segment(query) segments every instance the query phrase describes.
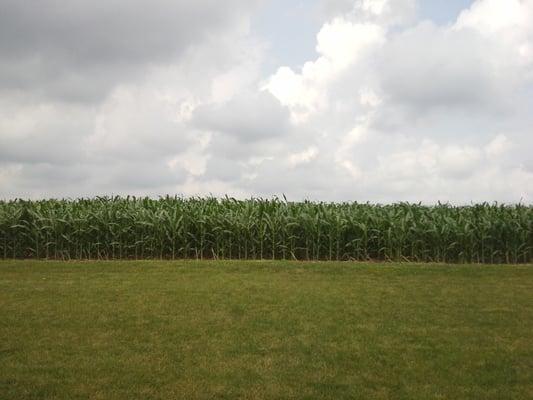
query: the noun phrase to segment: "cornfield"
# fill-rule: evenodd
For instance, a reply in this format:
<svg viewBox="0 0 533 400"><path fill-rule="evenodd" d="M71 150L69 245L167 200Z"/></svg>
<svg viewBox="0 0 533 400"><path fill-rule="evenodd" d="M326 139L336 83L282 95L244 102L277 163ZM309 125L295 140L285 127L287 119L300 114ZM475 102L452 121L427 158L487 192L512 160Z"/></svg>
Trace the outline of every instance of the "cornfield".
<svg viewBox="0 0 533 400"><path fill-rule="evenodd" d="M289 202L279 199L253 199L244 201L232 199L167 197L158 199L126 197L90 199L26 201L22 200L0 201L0 258L100 259L175 259L179 258L337 260L371 260L472 263L529 263L533 261L533 206L485 204L457 207L445 204L430 206L411 204L378 205L354 203Z"/></svg>

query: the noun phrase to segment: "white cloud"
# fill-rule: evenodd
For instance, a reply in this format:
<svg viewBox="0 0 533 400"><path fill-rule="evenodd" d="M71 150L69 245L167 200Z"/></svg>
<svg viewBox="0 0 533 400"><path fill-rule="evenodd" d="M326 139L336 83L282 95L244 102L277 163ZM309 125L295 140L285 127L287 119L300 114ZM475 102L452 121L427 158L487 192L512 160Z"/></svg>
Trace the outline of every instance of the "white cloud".
<svg viewBox="0 0 533 400"><path fill-rule="evenodd" d="M296 167L296 166L309 163L319 155L319 151L317 147L312 146L301 152L290 154L288 158L289 165L292 167Z"/></svg>
<svg viewBox="0 0 533 400"><path fill-rule="evenodd" d="M382 25L388 26L401 25L411 22L414 18L416 13L416 0L360 0L355 2L354 12L357 18L362 18L375 21Z"/></svg>
<svg viewBox="0 0 533 400"><path fill-rule="evenodd" d="M498 157L504 154L512 148L512 144L509 140L505 135L500 134L495 137L492 141L485 146L484 150L488 157Z"/></svg>
<svg viewBox="0 0 533 400"><path fill-rule="evenodd" d="M336 18L326 23L317 35L317 44L316 49L320 56L316 60L305 63L300 73L295 72L288 67L281 67L267 82L264 87L280 100L282 104L290 107L292 114L292 118L295 123L302 123L306 121L310 114L323 111L328 103L328 87L348 68L378 49L385 41L383 27L373 23L352 21L347 16Z"/></svg>
<svg viewBox="0 0 533 400"><path fill-rule="evenodd" d="M362 88L360 91L360 102L362 106L367 106L373 108L377 107L382 104L383 100L377 95L373 89L369 88Z"/></svg>
<svg viewBox="0 0 533 400"><path fill-rule="evenodd" d="M472 28L486 34L503 33L504 35L517 28L521 29L527 26L529 22L528 20L531 4L528 0L485 0L475 2L470 9L464 10L459 17L455 26L457 29L466 28Z"/></svg>

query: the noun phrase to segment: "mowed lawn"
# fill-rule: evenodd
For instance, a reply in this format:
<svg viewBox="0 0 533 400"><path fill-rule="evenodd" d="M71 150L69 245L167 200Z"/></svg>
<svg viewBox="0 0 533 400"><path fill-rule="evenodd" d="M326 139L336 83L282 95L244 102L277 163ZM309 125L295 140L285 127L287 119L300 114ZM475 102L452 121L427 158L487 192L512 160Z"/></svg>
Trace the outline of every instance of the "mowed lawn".
<svg viewBox="0 0 533 400"><path fill-rule="evenodd" d="M533 399L533 266L471 266L264 262L68 262L0 261L0 399L425 399Z"/></svg>

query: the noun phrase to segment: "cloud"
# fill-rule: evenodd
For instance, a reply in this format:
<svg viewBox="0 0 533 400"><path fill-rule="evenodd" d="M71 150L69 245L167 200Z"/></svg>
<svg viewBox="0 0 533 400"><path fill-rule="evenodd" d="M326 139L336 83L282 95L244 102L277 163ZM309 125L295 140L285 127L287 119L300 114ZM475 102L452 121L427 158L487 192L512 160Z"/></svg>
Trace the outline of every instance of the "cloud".
<svg viewBox="0 0 533 400"><path fill-rule="evenodd" d="M223 2L211 0L181 1L157 0L152 1L136 0L98 1L75 0L64 2L45 0L30 4L14 0L4 0L0 6L0 89L6 90L30 92L34 95L69 101L100 101L117 82L138 78L151 65L168 63L177 60L189 49L218 34L246 31L246 15L257 5L257 1L230 0Z"/></svg>
<svg viewBox="0 0 533 400"><path fill-rule="evenodd" d="M507 152L512 149L513 145L507 137L503 134L499 134L491 140L491 142L486 145L484 149L485 152L488 157L497 157L501 156Z"/></svg>
<svg viewBox="0 0 533 400"><path fill-rule="evenodd" d="M301 152L290 154L288 158L288 162L291 167L295 167L299 165L308 164L319 155L319 151L317 147L312 146Z"/></svg>
<svg viewBox="0 0 533 400"><path fill-rule="evenodd" d="M415 18L417 10L417 4L415 0L397 0L393 1L385 0L321 0L318 5L319 14L323 16L327 21L339 16L343 16L362 21L379 23L381 25L401 25Z"/></svg>
<svg viewBox="0 0 533 400"><path fill-rule="evenodd" d="M208 1L190 2L144 1L91 4L76 0L59 9L56 2L44 2L34 9L10 1L1 3L1 18L7 21L1 24L0 53L0 168L2 172L1 197L33 197L91 195L111 193L152 194L174 193L192 177L201 175L206 156L204 150L208 143L208 135L194 128L189 121L198 105L227 100L255 80L263 45L248 34L248 20L256 2L231 1L231 5ZM75 96L64 95L61 88L65 88Z"/></svg>
<svg viewBox="0 0 533 400"><path fill-rule="evenodd" d="M320 55L318 59L305 63L300 74L287 67L281 67L267 82L264 87L280 100L282 104L291 107L293 122L305 122L310 114L320 112L326 108L329 101L328 94L328 88L346 69L355 64L358 60L369 57L369 53L379 48L384 42L384 29L378 25L369 23L353 23L343 18L337 18L325 24L317 36L317 51Z"/></svg>
<svg viewBox="0 0 533 400"><path fill-rule="evenodd" d="M395 103L401 103L423 109L440 106L459 107L474 105L484 106L487 102L496 102L504 97L506 86L501 84L497 75L501 73L487 58L486 54L491 51L498 50L494 44L484 42L480 36L473 33L440 28L429 22L426 22L409 29L390 39L381 55L382 59L379 63L381 87Z"/></svg>
<svg viewBox="0 0 533 400"><path fill-rule="evenodd" d="M461 29L464 28L471 28L488 35L503 33L505 35L512 34L513 30L517 29L521 30L528 29L529 22L528 19L531 15L532 7L530 2L526 0L511 0L504 2L497 0L485 0L474 3L471 8L463 11L459 17L454 27Z"/></svg>
<svg viewBox="0 0 533 400"><path fill-rule="evenodd" d="M320 146L320 158L326 158L330 153L337 170L330 166L331 174L340 185L345 179L339 171L347 172L355 185L366 190L353 189L344 196L338 188L339 197L395 200L404 199L468 201L475 198L518 200L532 197L527 185L531 178L524 165L529 165L530 155L523 154L516 160L509 159L509 150L516 147L515 142L529 147L533 146L527 113L521 109L523 104L531 104L530 75L532 66L526 54L531 42L531 1L514 2L504 13L503 22L491 23L506 2L494 0L478 0L470 9L463 12L456 23L444 26L410 20L413 4L405 5L390 1L357 2L352 10L325 23L317 38L318 59L309 62L299 71L282 66L265 86L291 109L294 122L303 129L316 125L328 136L329 144ZM517 189L496 191L486 189L490 185L486 180L507 175L524 180ZM354 27L372 27L378 35L354 33L352 41L349 31ZM499 133L503 130L513 130L512 139ZM357 51L360 42L364 51ZM394 13L393 4L399 12Z"/></svg>
<svg viewBox="0 0 533 400"><path fill-rule="evenodd" d="M174 1L98 3L100 7L78 0L57 9L56 2L47 0L36 9L9 0L0 5L0 79L0 197L36 197L108 194L162 195L167 193L260 196L287 195L289 199L346 200L387 202L406 201L469 203L475 201L533 202L533 114L533 0L477 0L452 23L441 25L416 18L417 2L409 0L355 0L320 3L324 21L316 36L316 54L300 67L282 65L272 74L265 74L263 66L270 58L268 45L248 28L257 2Z"/></svg>
<svg viewBox="0 0 533 400"><path fill-rule="evenodd" d="M200 106L195 110L193 117L193 124L200 129L234 137L240 141L246 142L263 140L285 135L289 129L289 111L273 96L268 92L263 91L255 93L242 93L223 103L208 104Z"/></svg>

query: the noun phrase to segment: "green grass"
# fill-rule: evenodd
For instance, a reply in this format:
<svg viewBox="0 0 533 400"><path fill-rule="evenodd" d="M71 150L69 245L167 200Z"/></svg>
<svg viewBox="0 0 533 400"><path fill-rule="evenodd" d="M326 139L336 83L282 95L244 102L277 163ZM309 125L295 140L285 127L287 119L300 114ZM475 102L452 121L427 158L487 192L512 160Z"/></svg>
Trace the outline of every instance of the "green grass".
<svg viewBox="0 0 533 400"><path fill-rule="evenodd" d="M470 266L263 262L77 262L4 261L0 263L0 399L431 399L533 399L533 266Z"/></svg>

